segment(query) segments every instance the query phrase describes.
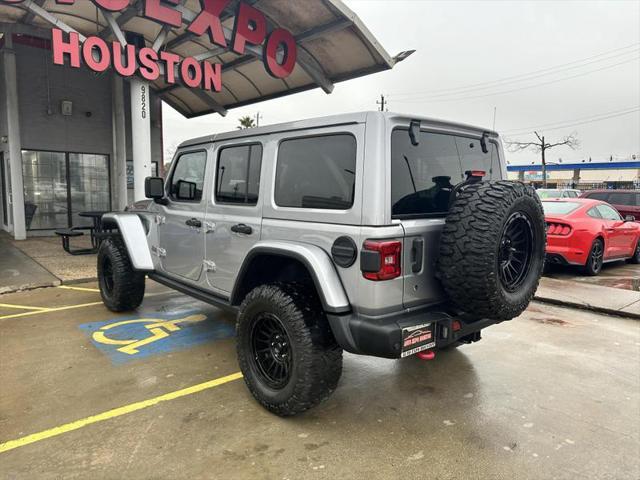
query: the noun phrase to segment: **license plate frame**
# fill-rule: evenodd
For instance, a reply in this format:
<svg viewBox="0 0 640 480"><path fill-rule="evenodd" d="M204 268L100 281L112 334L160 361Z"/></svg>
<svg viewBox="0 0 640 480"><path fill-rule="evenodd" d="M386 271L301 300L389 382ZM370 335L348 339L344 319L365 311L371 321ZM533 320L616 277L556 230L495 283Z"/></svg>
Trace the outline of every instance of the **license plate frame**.
<svg viewBox="0 0 640 480"><path fill-rule="evenodd" d="M402 328L402 342L401 359L415 354L422 351L434 348L436 346L435 335L435 322L423 324Z"/></svg>

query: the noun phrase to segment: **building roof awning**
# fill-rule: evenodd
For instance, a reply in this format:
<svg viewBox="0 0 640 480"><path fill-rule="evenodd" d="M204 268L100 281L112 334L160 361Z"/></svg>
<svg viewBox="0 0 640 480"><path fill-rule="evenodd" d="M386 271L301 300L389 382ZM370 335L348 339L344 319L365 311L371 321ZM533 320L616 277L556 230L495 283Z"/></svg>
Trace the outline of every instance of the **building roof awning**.
<svg viewBox="0 0 640 480"><path fill-rule="evenodd" d="M189 88L180 83L166 84L163 75L151 85L161 98L188 118L215 112L225 114L226 110L315 88L321 88L328 93L332 92L335 83L389 69L413 52L409 51L390 57L358 17L339 0L242 0L262 12L266 18L268 31L278 28L284 28L293 34L297 44L297 61L291 75L281 79L272 77L265 69L262 61L261 46L257 46L242 54L211 44L207 35L197 36L187 30L188 24L201 11L200 0L181 0L182 4L176 7L182 12L183 23L181 27L169 28L142 16L143 0L129 0L129 6L120 12L111 14L99 9L89 0L77 0L74 5L59 4L54 0L26 0L22 3L10 5L0 3L0 24L14 23L47 29L60 26L56 21L86 36L99 36L105 39L114 39L114 28L142 35L147 46L175 53L182 58L190 57L222 65L222 90L217 92ZM220 16L226 37L232 32L238 0L232 0Z"/></svg>

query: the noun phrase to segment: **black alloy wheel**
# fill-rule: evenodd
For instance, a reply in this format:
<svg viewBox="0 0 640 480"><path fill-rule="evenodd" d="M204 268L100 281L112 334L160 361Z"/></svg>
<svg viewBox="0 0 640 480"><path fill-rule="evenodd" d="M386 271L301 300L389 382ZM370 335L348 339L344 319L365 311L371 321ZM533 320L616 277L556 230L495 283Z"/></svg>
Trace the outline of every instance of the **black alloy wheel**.
<svg viewBox="0 0 640 480"><path fill-rule="evenodd" d="M597 239L593 242L585 268L587 274L594 276L599 274L602 268L604 261L604 245L601 239Z"/></svg>
<svg viewBox="0 0 640 480"><path fill-rule="evenodd" d="M273 313L262 312L256 319L251 333L252 361L257 372L268 386L276 390L284 388L290 380L292 367L292 352L290 339L281 321Z"/></svg>
<svg viewBox="0 0 640 480"><path fill-rule="evenodd" d="M530 269L533 250L533 228L530 220L527 215L521 212L514 212L508 219L504 226L499 248L498 260L499 264L499 277L502 284L506 291L513 292L519 288Z"/></svg>

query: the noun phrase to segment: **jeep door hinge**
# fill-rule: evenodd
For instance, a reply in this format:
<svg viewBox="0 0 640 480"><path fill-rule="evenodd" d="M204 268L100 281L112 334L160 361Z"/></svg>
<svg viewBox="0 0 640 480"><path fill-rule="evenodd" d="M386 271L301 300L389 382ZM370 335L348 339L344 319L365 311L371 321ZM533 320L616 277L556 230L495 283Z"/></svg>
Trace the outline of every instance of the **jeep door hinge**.
<svg viewBox="0 0 640 480"><path fill-rule="evenodd" d="M209 272L214 272L218 269L217 268L216 264L212 261L208 260L204 260L203 263L204 266L206 271Z"/></svg>
<svg viewBox="0 0 640 480"><path fill-rule="evenodd" d="M152 246L151 249L152 253L157 256L161 258L166 257L166 250L163 248L156 246Z"/></svg>
<svg viewBox="0 0 640 480"><path fill-rule="evenodd" d="M155 218L155 223L159 225L161 224L165 224L166 222L166 217L161 215L156 215Z"/></svg>

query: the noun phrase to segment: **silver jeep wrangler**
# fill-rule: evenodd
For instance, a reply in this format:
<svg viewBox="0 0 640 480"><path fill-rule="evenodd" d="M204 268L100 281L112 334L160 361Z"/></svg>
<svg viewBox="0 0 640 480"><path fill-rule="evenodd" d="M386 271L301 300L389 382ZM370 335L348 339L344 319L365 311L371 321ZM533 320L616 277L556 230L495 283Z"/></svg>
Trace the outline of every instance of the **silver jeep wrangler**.
<svg viewBox="0 0 640 480"><path fill-rule="evenodd" d="M137 308L144 296L145 276L200 300L237 313L237 355L246 384L256 399L266 408L281 416L298 414L327 398L338 384L342 368L342 351L395 359L415 354L430 359L436 350L478 341L483 327L519 316L533 297L544 265L545 227L541 203L531 187L507 180L502 144L496 132L466 125L392 113L368 112L320 118L208 136L184 142L177 151L167 178L146 178L146 195L153 200L148 207L104 215L103 224L113 232L102 242L98 257L98 274L102 299L109 309L119 312Z"/></svg>

